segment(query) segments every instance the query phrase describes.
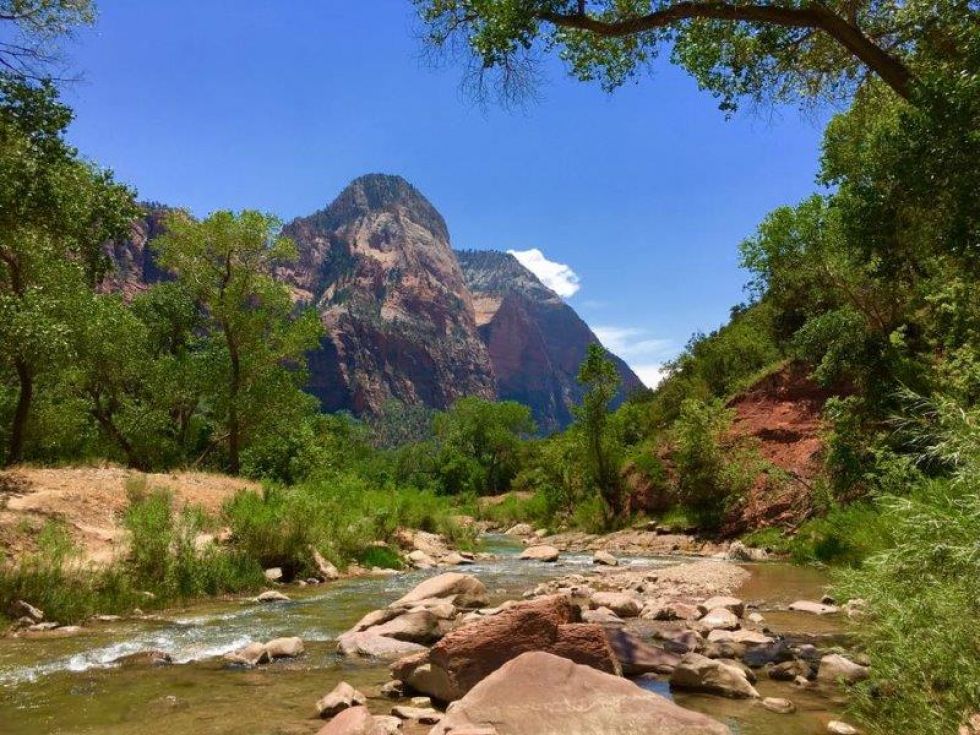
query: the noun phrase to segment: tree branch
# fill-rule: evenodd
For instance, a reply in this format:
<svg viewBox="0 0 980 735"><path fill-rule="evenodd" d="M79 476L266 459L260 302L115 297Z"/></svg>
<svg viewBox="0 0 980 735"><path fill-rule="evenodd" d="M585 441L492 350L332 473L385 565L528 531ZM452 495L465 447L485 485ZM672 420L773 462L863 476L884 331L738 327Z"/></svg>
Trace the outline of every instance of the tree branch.
<svg viewBox="0 0 980 735"><path fill-rule="evenodd" d="M878 46L857 27L824 6L814 5L796 8L767 5L745 5L722 2L695 2L683 0L649 14L615 21L603 21L583 13L565 14L543 11L537 14L538 19L561 28L581 30L605 37L620 37L634 35L670 26L681 21L693 19L710 19L769 24L793 28L811 28L825 32L871 69L900 96L909 99L912 79L911 73L901 60Z"/></svg>

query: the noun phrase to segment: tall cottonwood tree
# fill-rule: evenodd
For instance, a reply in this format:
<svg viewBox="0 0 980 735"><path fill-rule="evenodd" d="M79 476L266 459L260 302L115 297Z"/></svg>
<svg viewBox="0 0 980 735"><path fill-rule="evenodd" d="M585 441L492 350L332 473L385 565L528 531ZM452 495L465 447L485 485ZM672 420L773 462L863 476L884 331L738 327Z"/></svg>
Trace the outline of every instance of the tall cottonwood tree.
<svg viewBox="0 0 980 735"><path fill-rule="evenodd" d="M577 380L587 389L582 404L577 409L575 426L581 430L585 446L585 469L591 484L596 487L603 501L607 515L607 523L611 523L622 514L624 508L619 470L620 458L617 454L617 446L610 422L611 403L619 389L620 379L614 364L600 345L594 343L589 345L586 357L579 369Z"/></svg>
<svg viewBox="0 0 980 735"><path fill-rule="evenodd" d="M305 353L316 346L323 329L314 310L308 308L296 316L287 288L271 276L274 265L296 257L293 241L278 234L281 225L276 219L248 209L238 214L221 210L198 222L182 211L173 213L166 219L166 234L154 241L162 266L176 274L180 284L193 296L202 312L206 337L203 346L208 375L207 410L219 428L215 443L221 443L227 448L228 468L232 473L240 472L242 451L269 416L280 416L291 401L299 400Z"/></svg>
<svg viewBox="0 0 980 735"><path fill-rule="evenodd" d="M16 394L4 460L8 464L22 460L37 377L70 356L70 334L74 322L85 315L78 303L88 289L100 281L108 265L101 243L126 232L135 213L132 191L114 181L111 173L98 169L79 158L76 150L65 142L64 135L73 113L59 101L56 90L48 83L36 85L0 76L0 366L9 370Z"/></svg>
<svg viewBox="0 0 980 735"><path fill-rule="evenodd" d="M691 72L702 87L722 98L722 108L734 109L741 97L781 101L847 96L870 75L876 77L904 99L914 95L916 53L925 45L955 57L958 34L966 27L976 32L978 8L976 0L911 0L899 3L862 0L596 0L413 0L425 25L425 37L434 48L470 53L474 78L481 83L495 75L505 94L519 92L533 70L538 53L555 51L579 80L600 82L608 90L619 86L642 70L665 47L671 47L671 60Z"/></svg>

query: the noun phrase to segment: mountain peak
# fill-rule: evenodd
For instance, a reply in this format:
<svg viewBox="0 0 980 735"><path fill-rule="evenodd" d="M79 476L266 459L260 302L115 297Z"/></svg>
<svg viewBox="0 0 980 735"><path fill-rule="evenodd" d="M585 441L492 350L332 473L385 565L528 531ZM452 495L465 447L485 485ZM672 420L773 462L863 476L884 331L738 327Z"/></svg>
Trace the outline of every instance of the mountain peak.
<svg viewBox="0 0 980 735"><path fill-rule="evenodd" d="M320 226L328 230L332 230L366 216L381 212L405 212L412 219L438 236L448 241L449 235L445 221L428 199L404 178L398 175L378 173L369 173L352 180L328 207L315 215Z"/></svg>
<svg viewBox="0 0 980 735"><path fill-rule="evenodd" d="M548 301L562 302L561 297L541 282L539 278L522 264L510 253L497 250L457 250L456 254L469 286L476 291L502 296L516 292L543 302Z"/></svg>

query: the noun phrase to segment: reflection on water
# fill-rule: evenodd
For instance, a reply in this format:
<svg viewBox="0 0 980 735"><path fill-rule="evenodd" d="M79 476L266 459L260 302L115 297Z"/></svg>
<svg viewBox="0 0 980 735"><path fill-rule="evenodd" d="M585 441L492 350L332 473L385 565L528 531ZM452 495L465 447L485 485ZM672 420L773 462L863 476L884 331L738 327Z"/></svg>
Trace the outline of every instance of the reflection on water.
<svg viewBox="0 0 980 735"><path fill-rule="evenodd" d="M193 735L227 735L243 733L313 733L320 727L312 703L343 679L373 696L389 676L385 666L369 662L352 662L337 656L333 640L367 612L385 605L434 572L414 572L398 576L346 580L325 586L290 590L292 602L270 605L233 602L209 602L170 613L165 620L116 622L94 626L89 633L75 638L42 640L0 639L0 731L5 735L48 733L107 735L186 733ZM508 599L544 580L591 567L591 555L563 555L560 565L520 561L515 556L521 547L504 537L489 537L484 549L498 556L494 561L481 561L463 570L475 574L485 583L494 600ZM748 733L815 733L813 717L771 715L757 706L709 697L679 696L680 703L730 721L735 732ZM306 643L307 655L295 661L279 662L253 670L227 669L218 657L251 641L290 635L301 636ZM758 579L771 577L770 584L796 585L800 596L813 595L825 581L798 568L754 567L757 577L743 592L750 601L757 590L760 599L770 593ZM180 665L148 669L112 666L111 662L122 655L155 648L170 653ZM668 697L670 693L663 682L646 682L642 685ZM391 703L375 697L368 704L377 712L385 712ZM678 560L644 559L625 562L666 565ZM801 694L785 692L804 710Z"/></svg>

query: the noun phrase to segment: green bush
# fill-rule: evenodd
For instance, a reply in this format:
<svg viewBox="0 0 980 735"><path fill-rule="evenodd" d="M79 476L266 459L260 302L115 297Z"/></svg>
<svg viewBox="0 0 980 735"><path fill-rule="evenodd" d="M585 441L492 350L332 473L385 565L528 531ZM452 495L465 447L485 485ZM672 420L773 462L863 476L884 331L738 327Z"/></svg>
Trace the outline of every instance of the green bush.
<svg viewBox="0 0 980 735"><path fill-rule="evenodd" d="M678 497L694 518L699 526L706 529L714 529L718 527L730 505L746 492L765 466L754 452L744 447L723 447L723 440L732 420L732 413L718 399L706 402L685 400L673 431L675 448L673 455L676 467Z"/></svg>
<svg viewBox="0 0 980 735"><path fill-rule="evenodd" d="M313 571L311 550L316 549L340 567L371 552L378 541L390 542L399 528L413 528L443 534L459 547L472 547L475 535L456 520L461 508L449 498L438 496L434 492L410 488L376 487L357 475L343 473L289 487L266 485L262 492L242 490L225 504L223 515L232 532L234 547L247 558L256 559L263 567L278 566L288 578Z"/></svg>
<svg viewBox="0 0 980 735"><path fill-rule="evenodd" d="M938 465L953 468L949 477L921 481L903 496L885 495L877 504L878 517L872 525L852 519L848 526L852 534L859 529L866 545L877 544L878 549L859 566L837 572L836 595L845 598L861 598L867 602L867 614L857 630L871 660L871 679L856 689L853 708L871 734L883 735L903 731L934 735L953 732L973 713L980 710L980 644L975 623L980 613L980 556L977 543L980 538L980 409L965 410L953 400L937 399L930 410L933 428L925 434L929 443L924 453Z"/></svg>

